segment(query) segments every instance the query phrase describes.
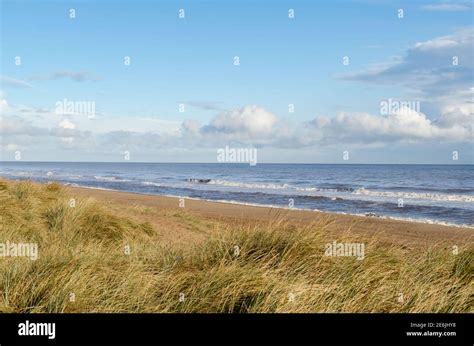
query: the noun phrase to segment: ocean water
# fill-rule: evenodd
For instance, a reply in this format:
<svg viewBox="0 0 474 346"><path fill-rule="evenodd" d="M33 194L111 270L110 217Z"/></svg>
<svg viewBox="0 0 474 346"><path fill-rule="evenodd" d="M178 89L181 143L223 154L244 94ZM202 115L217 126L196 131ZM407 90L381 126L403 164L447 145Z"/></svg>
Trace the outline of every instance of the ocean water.
<svg viewBox="0 0 474 346"><path fill-rule="evenodd" d="M31 180L41 182L57 181L64 184L158 195L168 195L218 201L228 201L239 203L324 211L378 217L387 217L433 223L474 226L474 165L364 165L300 164L260 164L253 166L246 164L154 163L81 163L25 162L0 162L0 176L8 179Z"/></svg>

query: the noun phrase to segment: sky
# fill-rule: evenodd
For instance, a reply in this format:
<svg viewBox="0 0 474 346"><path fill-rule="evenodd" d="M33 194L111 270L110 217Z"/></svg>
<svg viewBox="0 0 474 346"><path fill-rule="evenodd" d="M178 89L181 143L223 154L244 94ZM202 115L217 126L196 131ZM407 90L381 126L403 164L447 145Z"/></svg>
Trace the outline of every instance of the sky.
<svg viewBox="0 0 474 346"><path fill-rule="evenodd" d="M1 0L1 68L0 72L1 160L48 161L123 161L127 152L129 160L139 162L215 162L218 148L257 148L259 162L300 163L357 163L474 164L473 130L474 118L474 12L471 1L392 1L388 0L252 1L143 1L23 1Z"/></svg>

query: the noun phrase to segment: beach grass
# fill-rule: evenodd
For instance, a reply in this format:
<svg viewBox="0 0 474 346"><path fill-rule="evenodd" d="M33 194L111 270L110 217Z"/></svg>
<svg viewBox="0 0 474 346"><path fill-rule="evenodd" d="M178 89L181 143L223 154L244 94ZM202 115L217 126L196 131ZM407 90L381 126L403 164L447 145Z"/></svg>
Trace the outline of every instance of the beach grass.
<svg viewBox="0 0 474 346"><path fill-rule="evenodd" d="M26 257L0 257L0 312L66 313L71 312L174 312L197 313L296 312L300 313L321 312L472 312L474 300L473 270L474 252L472 246L464 245L453 251L451 244L441 243L424 247L410 248L387 242L380 236L365 237L348 232L336 237L331 231L331 223L323 219L307 225L296 225L279 218L265 223L241 223L209 222L184 209L160 215L206 235L204 240L179 247L163 241L159 231L149 221L141 222L127 213L93 199L72 196L59 184L35 184L27 181L13 182L0 180L0 243L34 243L38 245L38 257L35 261ZM334 241L341 243L364 243L365 249L364 259L347 256L325 256L325 245ZM141 213L156 212L143 209Z"/></svg>

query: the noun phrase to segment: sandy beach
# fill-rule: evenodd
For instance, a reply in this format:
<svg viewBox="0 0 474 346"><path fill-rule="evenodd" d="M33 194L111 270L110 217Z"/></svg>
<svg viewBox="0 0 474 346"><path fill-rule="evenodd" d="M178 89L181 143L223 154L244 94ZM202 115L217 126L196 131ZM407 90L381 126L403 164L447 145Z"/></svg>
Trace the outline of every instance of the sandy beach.
<svg viewBox="0 0 474 346"><path fill-rule="evenodd" d="M94 189L74 187L67 187L72 196L91 197L109 205L119 207L122 212L128 210L130 216L148 221L158 228L169 242L184 240L190 241L202 238L203 234L197 234L181 227L179 223L175 223L157 212L170 211L181 209L207 220L218 221L231 224L240 223L258 223L276 220L281 220L298 225L306 225L323 220L328 225L327 232L336 235L349 232L354 234L370 236L378 233L385 241L397 244L415 246L424 246L442 242L448 242L454 244L466 244L472 242L474 238L474 229L417 222L412 222L381 218L337 214L331 213L263 207L189 199L185 199L184 208L179 208L179 198ZM137 216L137 209L142 211Z"/></svg>

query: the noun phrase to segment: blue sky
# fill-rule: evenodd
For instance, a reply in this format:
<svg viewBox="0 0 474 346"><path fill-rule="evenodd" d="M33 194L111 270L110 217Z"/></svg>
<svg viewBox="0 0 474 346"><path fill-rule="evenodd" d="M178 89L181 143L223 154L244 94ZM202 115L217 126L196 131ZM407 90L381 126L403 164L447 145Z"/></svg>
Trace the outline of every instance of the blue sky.
<svg viewBox="0 0 474 346"><path fill-rule="evenodd" d="M120 161L125 150L137 161L216 161L216 147L258 147L260 160L264 162L341 162L344 150L352 153L350 163L452 163L452 151L460 152L458 163L472 163L473 10L470 2L459 1L235 1L20 1L3 1L1 6L2 16L1 94L2 98L2 158L10 161L18 150L26 160ZM65 99L75 102L94 102L96 114L92 120L85 116L57 114L55 103ZM419 102L421 109L394 114L380 114L380 103L388 99ZM295 18L288 18L288 9L295 9ZM179 9L185 9L185 19L179 19ZM460 58L457 66L451 65L453 56ZM130 66L123 65L125 56L130 56ZM240 66L234 66L234 56L239 56ZM349 65L343 65L343 56L349 57ZM75 10L75 18L69 18L70 8ZM21 65L15 65L15 57L21 57ZM288 112L288 104L294 104L294 112ZM397 18L400 8L404 18Z"/></svg>

